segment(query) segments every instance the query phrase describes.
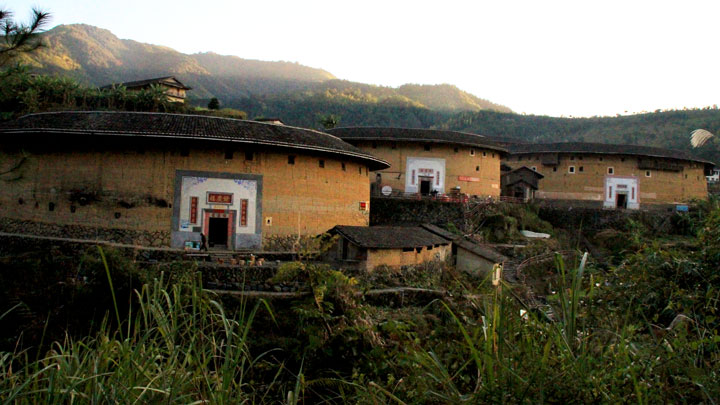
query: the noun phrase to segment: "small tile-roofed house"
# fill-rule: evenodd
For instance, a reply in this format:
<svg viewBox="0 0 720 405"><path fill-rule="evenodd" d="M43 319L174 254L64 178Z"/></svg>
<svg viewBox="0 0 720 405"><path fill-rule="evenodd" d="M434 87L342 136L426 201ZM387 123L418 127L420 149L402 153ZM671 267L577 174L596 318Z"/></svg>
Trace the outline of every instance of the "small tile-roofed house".
<svg viewBox="0 0 720 405"><path fill-rule="evenodd" d="M472 273L478 273L487 274L492 271L494 264L504 264L508 258L489 247L477 244L467 240L460 235L457 235L435 225L429 224L423 224L422 228L446 239L452 241L452 249L453 261L457 270Z"/></svg>
<svg viewBox="0 0 720 405"><path fill-rule="evenodd" d="M384 265L392 267L399 267L419 264L435 260L445 261L451 254L451 245L450 241L421 227L379 226L370 227L356 226L344 226L338 225L329 231L330 234L338 235L339 239L335 248L330 253L331 258L355 265L359 268L371 271L378 266Z"/></svg>
<svg viewBox="0 0 720 405"><path fill-rule="evenodd" d="M104 86L101 88L124 87L132 91L147 89L154 85L156 85L166 89L165 92L169 101L173 102L184 103L185 101L187 90L191 90L191 88L185 85L173 76L163 77L143 80L112 84Z"/></svg>
<svg viewBox="0 0 720 405"><path fill-rule="evenodd" d="M508 171L502 174L501 179L501 195L523 199L523 201L528 201L533 199L535 193L538 189L538 183L544 176L537 171L537 168L528 168L527 166L524 166Z"/></svg>

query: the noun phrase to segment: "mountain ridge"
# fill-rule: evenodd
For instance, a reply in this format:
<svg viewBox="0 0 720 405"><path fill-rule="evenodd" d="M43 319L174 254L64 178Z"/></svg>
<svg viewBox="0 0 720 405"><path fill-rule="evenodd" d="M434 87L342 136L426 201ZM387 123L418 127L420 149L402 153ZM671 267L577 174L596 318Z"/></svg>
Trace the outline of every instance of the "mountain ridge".
<svg viewBox="0 0 720 405"><path fill-rule="evenodd" d="M293 62L246 59L232 55L223 55L213 52L185 54L166 46L150 44L127 39L120 39L108 30L86 24L57 25L42 35L48 45L31 54L22 55L21 61L31 66L36 73L68 76L85 84L95 86L173 75L194 89L188 98L200 104L213 97L228 101L255 96L275 95L289 93L306 93L343 92L349 87L366 94L358 94L359 98L383 102L401 100L413 105L439 111L472 111L486 109L509 112L509 108L480 98L451 85L428 85L406 84L396 88L372 85L341 80L326 70L306 66Z"/></svg>

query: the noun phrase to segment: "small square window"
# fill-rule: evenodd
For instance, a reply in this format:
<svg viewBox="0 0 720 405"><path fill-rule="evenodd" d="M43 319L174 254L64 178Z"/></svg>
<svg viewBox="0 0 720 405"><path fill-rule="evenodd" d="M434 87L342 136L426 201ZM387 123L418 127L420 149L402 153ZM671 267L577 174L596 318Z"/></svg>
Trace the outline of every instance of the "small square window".
<svg viewBox="0 0 720 405"><path fill-rule="evenodd" d="M583 166L579 166L578 169L579 172L583 172L584 171L584 167Z"/></svg>
<svg viewBox="0 0 720 405"><path fill-rule="evenodd" d="M483 151L482 154L483 157L486 157L487 155L486 151Z"/></svg>
<svg viewBox="0 0 720 405"><path fill-rule="evenodd" d="M320 168L324 168L325 166L325 162L326 161L322 160L317 161L319 162L319 166Z"/></svg>
<svg viewBox="0 0 720 405"><path fill-rule="evenodd" d="M226 149L225 152L225 159L228 160L233 159L234 151L230 149Z"/></svg>
<svg viewBox="0 0 720 405"><path fill-rule="evenodd" d="M479 166L476 166L476 171L479 171Z"/></svg>
<svg viewBox="0 0 720 405"><path fill-rule="evenodd" d="M429 144L425 144L424 146L424 150L426 151L430 151L431 149L430 145Z"/></svg>
<svg viewBox="0 0 720 405"><path fill-rule="evenodd" d="M569 166L568 169L568 173L575 173L575 166Z"/></svg>
<svg viewBox="0 0 720 405"><path fill-rule="evenodd" d="M295 160L296 156L293 155L289 155L288 158L288 164L293 165L295 164Z"/></svg>
<svg viewBox="0 0 720 405"><path fill-rule="evenodd" d="M536 171L537 171L537 167L536 166L532 166L531 169L531 170Z"/></svg>
<svg viewBox="0 0 720 405"><path fill-rule="evenodd" d="M495 153L492 153L492 157L495 158Z"/></svg>
<svg viewBox="0 0 720 405"><path fill-rule="evenodd" d="M603 161L603 157L599 157L599 161Z"/></svg>
<svg viewBox="0 0 720 405"><path fill-rule="evenodd" d="M245 152L245 160L250 161L252 161L254 158L254 153L252 152Z"/></svg>
<svg viewBox="0 0 720 405"><path fill-rule="evenodd" d="M362 174L362 166L359 166L359 174L363 175Z"/></svg>
<svg viewBox="0 0 720 405"><path fill-rule="evenodd" d="M570 160L574 160L576 158L574 156L570 156Z"/></svg>
<svg viewBox="0 0 720 405"><path fill-rule="evenodd" d="M346 166L345 162L342 162L341 165L342 170L345 171L346 171Z"/></svg>
<svg viewBox="0 0 720 405"><path fill-rule="evenodd" d="M607 174L613 175L614 173L614 168L612 167L608 167L607 170Z"/></svg>
<svg viewBox="0 0 720 405"><path fill-rule="evenodd" d="M645 176L647 177L651 177L651 172L650 170L646 170L645 172Z"/></svg>
<svg viewBox="0 0 720 405"><path fill-rule="evenodd" d="M470 149L470 156L474 156L475 155L475 151L474 149Z"/></svg>
<svg viewBox="0 0 720 405"><path fill-rule="evenodd" d="M454 153L458 153L459 152L459 148L455 147L454 149Z"/></svg>
<svg viewBox="0 0 720 405"><path fill-rule="evenodd" d="M623 156L621 159L621 162L624 162L625 160L625 159Z"/></svg>
<svg viewBox="0 0 720 405"><path fill-rule="evenodd" d="M557 172L557 167L555 167L557 166L553 167L553 172Z"/></svg>

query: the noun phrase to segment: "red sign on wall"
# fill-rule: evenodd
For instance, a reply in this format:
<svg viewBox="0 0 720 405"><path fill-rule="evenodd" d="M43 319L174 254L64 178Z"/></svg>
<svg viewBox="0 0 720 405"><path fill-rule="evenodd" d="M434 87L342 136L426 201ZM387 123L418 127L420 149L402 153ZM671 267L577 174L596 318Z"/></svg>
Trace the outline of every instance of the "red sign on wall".
<svg viewBox="0 0 720 405"><path fill-rule="evenodd" d="M461 181L476 182L480 182L481 180L480 178L464 176L458 176L458 180Z"/></svg>
<svg viewBox="0 0 720 405"><path fill-rule="evenodd" d="M240 222L240 226L247 226L247 212L248 200L246 199L242 199L241 202Z"/></svg>
<svg viewBox="0 0 720 405"><path fill-rule="evenodd" d="M191 197L190 206L190 223L195 224L197 224L198 201L198 197Z"/></svg>
<svg viewBox="0 0 720 405"><path fill-rule="evenodd" d="M214 204L233 204L233 194L231 193L208 192L207 197L207 202Z"/></svg>

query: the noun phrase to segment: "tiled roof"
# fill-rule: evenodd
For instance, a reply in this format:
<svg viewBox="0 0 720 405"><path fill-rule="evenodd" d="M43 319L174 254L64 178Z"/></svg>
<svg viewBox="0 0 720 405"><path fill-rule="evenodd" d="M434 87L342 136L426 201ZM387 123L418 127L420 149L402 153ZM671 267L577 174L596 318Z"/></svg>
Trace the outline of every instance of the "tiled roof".
<svg viewBox="0 0 720 405"><path fill-rule="evenodd" d="M121 136L208 140L270 146L313 151L338 155L358 161L369 166L371 170L388 168L390 164L349 144L334 136L315 130L234 119L198 115L134 112L57 112L30 114L0 125L0 135L7 136L11 134L52 134L59 137L74 134L94 136Z"/></svg>
<svg viewBox="0 0 720 405"><path fill-rule="evenodd" d="M502 263L508 260L508 258L491 248L486 246L483 246L467 240L462 235L456 235L438 226L430 224L422 224L422 228L451 241L458 246L488 260L498 263Z"/></svg>
<svg viewBox="0 0 720 405"><path fill-rule="evenodd" d="M523 172L527 172L532 175L540 179L544 178L544 175L543 175L536 170L531 169L526 166L521 166L506 173L502 174L502 176L506 176L515 173Z"/></svg>
<svg viewBox="0 0 720 405"><path fill-rule="evenodd" d="M412 227L390 226L374 226L370 227L360 226L347 226L339 225L330 230L330 233L337 233L349 240L352 243L363 248L395 249L404 248L415 248L435 245L448 244L450 241L427 230L418 226Z"/></svg>
<svg viewBox="0 0 720 405"><path fill-rule="evenodd" d="M443 130L405 128L363 127L344 127L342 128L336 128L326 131L348 142L366 140L424 142L454 144L469 146L474 146L498 151L505 154L508 150L490 138L481 135L469 133Z"/></svg>
<svg viewBox="0 0 720 405"><path fill-rule="evenodd" d="M514 144L509 147L511 155L524 154L549 153L581 153L604 154L629 155L637 155L651 157L657 157L699 162L707 164L713 164L713 162L694 156L686 151L665 149L661 148L636 145L606 144L598 143L574 142L561 142L559 143L519 144Z"/></svg>

